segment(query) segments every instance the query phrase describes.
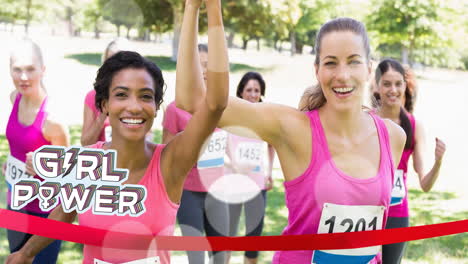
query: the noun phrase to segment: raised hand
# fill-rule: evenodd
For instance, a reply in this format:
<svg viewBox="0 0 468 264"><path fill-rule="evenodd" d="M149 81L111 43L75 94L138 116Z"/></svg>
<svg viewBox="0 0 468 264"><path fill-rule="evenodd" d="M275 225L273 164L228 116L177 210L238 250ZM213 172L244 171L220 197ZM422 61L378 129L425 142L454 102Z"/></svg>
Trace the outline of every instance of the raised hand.
<svg viewBox="0 0 468 264"><path fill-rule="evenodd" d="M444 142L440 139L436 137L435 155L435 161L438 162L442 161L442 159L446 150L446 146Z"/></svg>

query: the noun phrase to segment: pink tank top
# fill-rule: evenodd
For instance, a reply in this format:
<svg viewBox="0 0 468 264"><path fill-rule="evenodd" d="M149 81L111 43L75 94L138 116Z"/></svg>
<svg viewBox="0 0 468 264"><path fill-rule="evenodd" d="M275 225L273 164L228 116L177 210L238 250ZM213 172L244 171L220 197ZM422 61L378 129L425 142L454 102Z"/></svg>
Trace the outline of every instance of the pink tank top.
<svg viewBox="0 0 468 264"><path fill-rule="evenodd" d="M46 106L47 104L47 96L43 101L33 123L28 126L21 124L18 117L19 110L19 106L22 96L19 92L15 99L15 101L9 119L6 130L6 137L9 143L10 151L10 155L22 162L26 162L26 153L35 151L38 148L44 145L51 145L51 143L44 138L42 131L43 126L47 118ZM44 211L39 207L39 199L35 199L23 208L26 212L40 213L44 214L49 212L52 210ZM7 200L9 206L11 203L11 186L8 185ZM34 178L42 180L37 174Z"/></svg>
<svg viewBox="0 0 468 264"><path fill-rule="evenodd" d="M215 129L205 150L199 158L198 162L190 171L184 183L184 189L187 190L199 192L207 192L213 183L224 175L224 158L226 143L227 133L220 129ZM174 135L184 130L188 122L192 117L190 113L176 107L175 102L171 102L168 106L164 115L163 124L164 128Z"/></svg>
<svg viewBox="0 0 468 264"><path fill-rule="evenodd" d="M95 119L102 113L96 108L95 103L95 97L96 93L95 90L92 90L88 92L85 98L85 106L87 106L91 109L94 114L94 119ZM109 120L107 117L104 123L103 129L102 129L98 138L98 141L106 141L105 134L105 129L110 126Z"/></svg>
<svg viewBox="0 0 468 264"><path fill-rule="evenodd" d="M295 179L284 183L285 189L285 200L289 211L288 224L282 234L287 235L295 235L325 233L352 232L356 231L380 229L384 228L390 201L390 196L394 171L388 133L384 122L378 117L371 113L373 119L377 129L380 147L380 162L377 175L367 179L358 179L347 175L337 168L330 154L318 111L314 110L306 113L309 118L312 132L312 156L309 166L303 174ZM274 254L273 264L298 263L376 263L376 256L380 247L371 249L365 248L352 250L328 251L279 251Z"/></svg>
<svg viewBox="0 0 468 264"><path fill-rule="evenodd" d="M160 161L161 153L165 145L157 145L147 169L144 175L138 184L146 186L147 192L147 197L144 203L147 211L138 217L132 217L127 215L121 216L96 215L89 210L79 215L79 225L112 231L118 231L132 234L172 236L173 235L177 211L179 206L170 200L166 191L164 182L160 167ZM115 249L85 245L83 251L83 264L94 264L94 259L114 263L120 263L144 259L157 256L160 258L160 263L165 264L170 263L170 256L169 251L157 251L153 246L149 251L146 247L138 250ZM88 147L93 148L102 148L104 142L97 142L99 143ZM110 236L105 238L109 240L115 239Z"/></svg>
<svg viewBox="0 0 468 264"><path fill-rule="evenodd" d="M388 215L390 217L409 217L408 201L407 196L408 191L407 188L407 178L408 162L411 155L413 154L415 145L415 132L416 128L415 121L416 123L414 116L409 113L406 113L410 121L412 129L412 135L413 141L412 145L410 149L404 149L400 162L397 169L397 173L402 173L403 182L395 183L394 188L398 188L399 184L402 184L404 187L404 197L395 197L393 194L392 197L391 204Z"/></svg>
<svg viewBox="0 0 468 264"><path fill-rule="evenodd" d="M228 134L226 155L230 158L232 166L238 170L233 171L231 168L225 167L225 174L227 175L243 169L247 171L245 174L257 184L260 189L264 190L265 188L266 175L265 168L265 159L267 156L267 143L263 141L239 136L232 134Z"/></svg>

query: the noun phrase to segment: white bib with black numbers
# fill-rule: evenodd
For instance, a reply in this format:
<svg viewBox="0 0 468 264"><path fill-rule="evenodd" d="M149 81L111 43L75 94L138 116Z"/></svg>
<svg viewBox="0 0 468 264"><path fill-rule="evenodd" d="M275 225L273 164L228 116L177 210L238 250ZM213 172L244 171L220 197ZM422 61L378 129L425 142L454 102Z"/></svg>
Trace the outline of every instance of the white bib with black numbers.
<svg viewBox="0 0 468 264"><path fill-rule="evenodd" d="M160 258L158 257L149 257L151 258L147 258L133 261L122 263L120 264L160 264ZM94 259L93 264L114 264L114 263L103 261L98 259Z"/></svg>
<svg viewBox="0 0 468 264"><path fill-rule="evenodd" d="M394 182L391 195L391 201L390 205L392 206L396 205L401 204L406 194L406 190L404 182L404 177L403 179L404 174L403 170L395 170Z"/></svg>
<svg viewBox="0 0 468 264"><path fill-rule="evenodd" d="M112 139L112 127L110 126L106 126L104 129L105 140L106 142L110 142Z"/></svg>
<svg viewBox="0 0 468 264"><path fill-rule="evenodd" d="M6 180L9 190L11 190L12 185L17 182L24 179L30 178L34 177L26 172L26 164L23 162L10 155L7 158L6 165L6 169L5 174Z"/></svg>
<svg viewBox="0 0 468 264"><path fill-rule="evenodd" d="M198 169L204 169L224 166L224 156L226 147L227 133L226 131L215 131L211 136L207 146L202 154L199 158L197 164Z"/></svg>
<svg viewBox="0 0 468 264"><path fill-rule="evenodd" d="M318 230L318 234L329 233L336 233L378 230L382 229L385 206L349 205L340 205L328 203L324 203ZM315 250L312 259L313 264L336 264L340 263L359 264L365 264L371 261L377 255L380 250L380 246L351 249L333 250Z"/></svg>
<svg viewBox="0 0 468 264"><path fill-rule="evenodd" d="M263 161L263 142L242 142L237 145L235 151L235 158L238 163L244 165L252 166L254 172L260 172L261 169L261 165Z"/></svg>

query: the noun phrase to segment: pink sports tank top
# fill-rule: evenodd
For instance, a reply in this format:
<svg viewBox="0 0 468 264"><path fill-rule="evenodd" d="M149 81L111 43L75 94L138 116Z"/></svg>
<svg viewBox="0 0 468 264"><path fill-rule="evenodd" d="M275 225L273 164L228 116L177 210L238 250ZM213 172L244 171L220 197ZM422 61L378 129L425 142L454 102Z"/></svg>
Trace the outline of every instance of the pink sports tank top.
<svg viewBox="0 0 468 264"><path fill-rule="evenodd" d="M150 162L143 177L138 183L145 186L147 190L147 197L144 203L147 211L138 217L132 217L127 215L123 216L96 215L89 210L79 215L79 225L86 226L106 230L123 232L131 234L172 236L173 235L177 211L180 206L170 201L167 193L160 167L160 161L161 153L165 145L157 145ZM83 264L95 264L94 259L112 263L121 263L145 259L158 256L161 264L166 264L170 263L170 256L169 251L161 251L157 250L157 245L153 245L150 249L144 248L136 250L116 249L85 245L83 251ZM102 148L104 142L97 142L99 143L88 147L93 148ZM116 239L109 235L105 240L109 240ZM123 245L126 242L122 241Z"/></svg>
<svg viewBox="0 0 468 264"><path fill-rule="evenodd" d="M405 188L401 191L401 195L396 195L393 193L392 197L391 204L388 215L390 217L409 217L408 201L407 194L408 193L407 186L407 180L408 162L411 155L413 154L415 145L415 133L416 127L415 120L414 116L409 113L406 113L410 121L412 129L412 134L413 142L411 148L407 149L404 149L400 162L397 168L396 175L401 175L400 177L395 179L394 188L395 189ZM399 190L396 190L397 194Z"/></svg>
<svg viewBox="0 0 468 264"><path fill-rule="evenodd" d="M94 114L94 118L96 118L100 115L100 111L96 108L95 103L95 97L96 93L95 90L92 90L88 92L85 98L85 106L87 106L91 109ZM98 138L98 141L106 141L105 132L106 127L109 127L110 125L109 120L107 117L104 123L103 129L102 129Z"/></svg>
<svg viewBox="0 0 468 264"><path fill-rule="evenodd" d="M198 162L190 171L184 183L184 189L187 190L199 192L208 192L211 185L224 175L224 157L226 144L227 132L220 129L215 129L209 140L204 152L200 156ZM164 128L173 134L176 134L184 130L188 122L192 117L190 113L176 107L175 102L171 102L168 106L164 115L163 124L162 124Z"/></svg>
<svg viewBox="0 0 468 264"><path fill-rule="evenodd" d="M367 179L358 179L345 174L335 164L330 153L318 111L314 110L306 113L310 120L312 135L312 156L309 166L303 174L294 180L285 182L285 200L289 211L288 224L282 234L287 235L295 235L325 233L351 232L365 230L382 229L385 225L390 199L394 171L388 132L384 121L370 112L377 129L380 147L380 162L377 175ZM284 263L374 263L380 247L375 248L363 248L351 250L280 251L274 254L273 264Z"/></svg>
<svg viewBox="0 0 468 264"><path fill-rule="evenodd" d="M35 151L38 148L44 145L51 145L51 143L44 138L42 131L43 125L47 118L46 106L47 104L47 96L43 101L37 114L35 119L32 124L27 126L20 123L18 116L19 110L19 106L22 96L19 92L15 99L15 101L8 122L6 132L6 137L9 144L11 156L24 163L26 162L26 153ZM39 199L35 199L23 208L28 212L41 213L45 214L51 211L42 211L39 205ZM11 187L8 183L7 201L9 206L11 203ZM37 174L34 178L41 180L41 179Z"/></svg>

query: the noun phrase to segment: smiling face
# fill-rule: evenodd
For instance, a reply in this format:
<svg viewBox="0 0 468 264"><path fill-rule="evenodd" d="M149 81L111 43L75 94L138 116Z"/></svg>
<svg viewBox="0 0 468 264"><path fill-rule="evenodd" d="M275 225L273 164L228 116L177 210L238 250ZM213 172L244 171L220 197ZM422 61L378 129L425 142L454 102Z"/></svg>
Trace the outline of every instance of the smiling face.
<svg viewBox="0 0 468 264"><path fill-rule="evenodd" d="M17 91L23 95L31 95L38 92L41 86L41 81L43 77L45 69L40 60L34 53L32 50L24 50L21 52L16 52L11 55L10 62L10 73L14 84Z"/></svg>
<svg viewBox="0 0 468 264"><path fill-rule="evenodd" d="M381 103L383 107L395 107L400 108L403 104L404 97L406 86L406 84L404 80L404 76L399 72L394 70L393 68L389 68L381 77L378 84L378 90L380 97Z"/></svg>
<svg viewBox="0 0 468 264"><path fill-rule="evenodd" d="M109 120L112 127L113 136L120 136L127 140L133 141L144 140L146 133L151 129L157 109L155 101L154 81L152 77L145 69L125 68L116 73L112 79L109 89L109 99L103 101L103 112L109 114Z"/></svg>
<svg viewBox="0 0 468 264"><path fill-rule="evenodd" d="M241 94L241 97L245 100L250 101L248 102L255 103L260 102L261 96L261 87L259 82L255 79L250 79L245 86Z"/></svg>
<svg viewBox="0 0 468 264"><path fill-rule="evenodd" d="M365 83L369 78L371 70L370 64L368 61L362 37L350 31L334 31L322 36L319 62L315 65L316 69L316 76L321 86L328 105L339 110L348 110L356 107L361 108L363 98Z"/></svg>

